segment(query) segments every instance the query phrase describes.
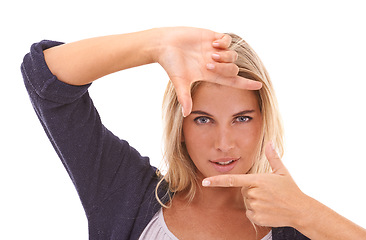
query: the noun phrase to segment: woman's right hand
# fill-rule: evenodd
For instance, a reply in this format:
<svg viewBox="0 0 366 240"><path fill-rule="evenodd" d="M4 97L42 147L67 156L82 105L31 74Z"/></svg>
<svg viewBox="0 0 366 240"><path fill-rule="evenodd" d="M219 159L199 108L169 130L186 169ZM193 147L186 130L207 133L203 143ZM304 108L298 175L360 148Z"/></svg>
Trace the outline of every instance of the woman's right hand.
<svg viewBox="0 0 366 240"><path fill-rule="evenodd" d="M234 63L237 58L237 53L228 49L231 42L231 36L204 29L185 27L176 27L174 28L161 28L132 33L107 36L87 39L50 48L44 51L45 59L52 73L57 76L59 80L72 85L84 85L111 73L146 64L157 62L164 68L173 84L177 93L178 99L183 108L183 115L187 116L191 112L192 104L190 93L190 87L193 82L203 80L244 89L255 90L261 87L260 83L237 76L238 68Z"/></svg>
<svg viewBox="0 0 366 240"><path fill-rule="evenodd" d="M225 34L219 33L204 29L184 27L179 27L175 28L166 28L158 29L159 33L159 46L153 59L164 68L173 84L177 94L178 100L182 106L183 115L186 116L190 114L192 107L192 101L190 91L191 83L202 80L243 89L256 90L261 88L261 83L237 76L239 69L234 63L237 58L237 52L228 49L231 42L231 37Z"/></svg>

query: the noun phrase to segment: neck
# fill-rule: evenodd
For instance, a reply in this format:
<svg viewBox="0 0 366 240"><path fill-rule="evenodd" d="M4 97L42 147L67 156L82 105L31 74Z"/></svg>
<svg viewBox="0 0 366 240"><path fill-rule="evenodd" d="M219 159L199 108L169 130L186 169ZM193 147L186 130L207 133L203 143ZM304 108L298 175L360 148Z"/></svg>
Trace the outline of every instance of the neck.
<svg viewBox="0 0 366 240"><path fill-rule="evenodd" d="M232 210L240 210L244 209L243 198L241 194L240 188L236 188L206 187L198 186L194 198L191 203L192 206L196 206L200 209L213 210L217 210L222 211L223 209ZM185 202L186 193L182 192L177 194L176 198L177 197Z"/></svg>

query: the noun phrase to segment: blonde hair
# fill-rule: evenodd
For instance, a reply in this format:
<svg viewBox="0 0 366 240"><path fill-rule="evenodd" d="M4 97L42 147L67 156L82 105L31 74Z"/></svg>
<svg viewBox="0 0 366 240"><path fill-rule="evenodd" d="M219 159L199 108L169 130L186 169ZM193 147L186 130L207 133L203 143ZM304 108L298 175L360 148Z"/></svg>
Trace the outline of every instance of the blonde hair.
<svg viewBox="0 0 366 240"><path fill-rule="evenodd" d="M256 92L258 97L258 101L262 116L263 122L261 138L258 149L257 158L248 173L264 173L272 171L264 153L264 145L272 140L278 153L282 158L283 152L283 128L273 87L268 74L262 62L252 48L241 38L234 34L227 34L232 37L231 50L235 50L238 54L238 58L235 63L239 68L239 76L261 82L263 87ZM156 188L156 197L162 206L167 207L158 196L158 188L164 180L168 185L168 193L175 193L185 191L188 201L192 201L197 190L198 182L196 174L196 168L189 155L182 138L183 128L182 130L183 121L183 117L181 109L173 84L169 80L163 99L163 111L164 131L163 135L164 147L164 154L163 159L167 167L167 172L161 179ZM195 82L191 87L192 98L201 82Z"/></svg>

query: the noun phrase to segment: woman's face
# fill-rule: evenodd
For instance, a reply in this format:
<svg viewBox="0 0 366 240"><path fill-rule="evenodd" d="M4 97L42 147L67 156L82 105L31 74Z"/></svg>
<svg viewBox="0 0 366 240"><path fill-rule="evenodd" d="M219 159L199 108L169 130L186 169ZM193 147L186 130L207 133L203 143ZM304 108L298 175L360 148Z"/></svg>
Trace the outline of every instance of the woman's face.
<svg viewBox="0 0 366 240"><path fill-rule="evenodd" d="M201 83L193 97L193 106L191 114L183 119L183 138L189 154L191 158L198 170L197 174L201 177L207 177L222 174L240 174L247 173L252 166L255 159L261 136L262 119L256 95L253 91L237 89L210 83Z"/></svg>

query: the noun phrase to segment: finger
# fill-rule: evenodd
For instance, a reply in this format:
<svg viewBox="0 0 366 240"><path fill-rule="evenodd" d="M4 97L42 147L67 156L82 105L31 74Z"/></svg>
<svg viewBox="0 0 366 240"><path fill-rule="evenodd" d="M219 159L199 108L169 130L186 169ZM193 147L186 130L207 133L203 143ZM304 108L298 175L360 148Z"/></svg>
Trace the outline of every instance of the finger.
<svg viewBox="0 0 366 240"><path fill-rule="evenodd" d="M255 216L255 212L251 209L247 209L246 214L246 215L249 220L257 225L259 225L258 223L254 221Z"/></svg>
<svg viewBox="0 0 366 240"><path fill-rule="evenodd" d="M268 160L272 169L273 173L281 175L284 175L289 174L288 171L284 165L275 149L273 141L269 143L268 142L265 149L265 153Z"/></svg>
<svg viewBox="0 0 366 240"><path fill-rule="evenodd" d="M174 85L177 96L178 101L181 105L182 107L182 113L183 117L185 117L189 115L191 111L192 107L192 102L191 95L190 86L185 86L184 81L179 80L175 79L171 79L172 82L175 83Z"/></svg>
<svg viewBox="0 0 366 240"><path fill-rule="evenodd" d="M243 201L244 199L244 203L246 210L252 210L252 208L250 204L250 201L246 198L244 196Z"/></svg>
<svg viewBox="0 0 366 240"><path fill-rule="evenodd" d="M245 206L247 210L251 210L252 212L255 208L254 209L255 204L252 204L256 201L251 199L245 198L244 197Z"/></svg>
<svg viewBox="0 0 366 240"><path fill-rule="evenodd" d="M258 90L262 88L262 83L258 81L253 80L241 77L242 76L231 76L233 77L218 76L217 78L207 79L207 81L210 81L219 84L227 86L241 89L252 90ZM218 64L212 64L211 69L208 65L207 68L211 71L219 71L217 72L223 71L223 69L219 70L215 69L216 68L220 68Z"/></svg>
<svg viewBox="0 0 366 240"><path fill-rule="evenodd" d="M223 51L221 52L217 52L212 54L212 59L216 61L216 62L227 63L234 63L238 58L238 53L234 51Z"/></svg>
<svg viewBox="0 0 366 240"><path fill-rule="evenodd" d="M252 90L257 90L261 88L262 84L258 81L253 80L245 78L238 76L239 69L237 65L233 63L220 63L215 62L211 63L206 64L207 71L208 70L219 75L220 76L211 80L216 83L233 87L238 88Z"/></svg>
<svg viewBox="0 0 366 240"><path fill-rule="evenodd" d="M239 69L237 65L233 63L220 63L215 62L211 63L206 64L206 68L212 72L216 73L221 76L230 77L234 77L238 75Z"/></svg>
<svg viewBox="0 0 366 240"><path fill-rule="evenodd" d="M230 36L226 34L217 33L216 35L216 39L212 44L213 47L216 48L221 49L225 49L229 48L230 45L232 40L231 36Z"/></svg>
<svg viewBox="0 0 366 240"><path fill-rule="evenodd" d="M241 188L241 193L244 198L249 199L255 199L258 195L258 191L256 190L260 189L254 185L249 185L251 186L245 186Z"/></svg>
<svg viewBox="0 0 366 240"><path fill-rule="evenodd" d="M242 174L228 174L226 175L219 175L207 178L205 178L202 182L202 186L207 187L253 187L254 185L254 175Z"/></svg>
<svg viewBox="0 0 366 240"><path fill-rule="evenodd" d="M262 88L262 84L261 82L249 79L238 76L234 78L233 78L229 84L232 84L228 86L230 86L241 89L254 90L258 90Z"/></svg>

